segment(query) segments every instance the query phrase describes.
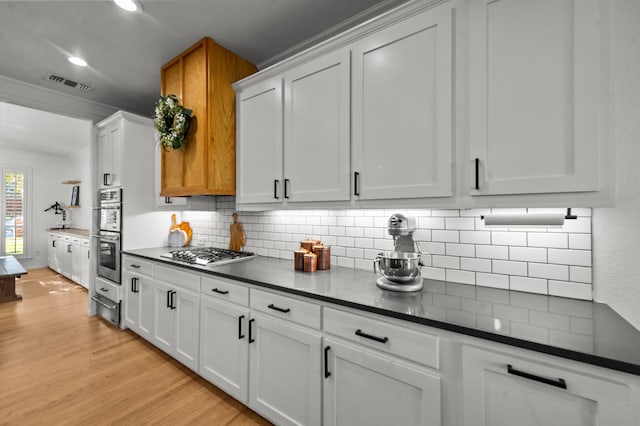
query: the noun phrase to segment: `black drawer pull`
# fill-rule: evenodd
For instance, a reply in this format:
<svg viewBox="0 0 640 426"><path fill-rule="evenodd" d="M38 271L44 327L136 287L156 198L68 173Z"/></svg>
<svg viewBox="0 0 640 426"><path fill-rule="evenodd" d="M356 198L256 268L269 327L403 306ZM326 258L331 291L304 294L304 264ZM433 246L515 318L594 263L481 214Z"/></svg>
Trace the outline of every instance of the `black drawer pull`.
<svg viewBox="0 0 640 426"><path fill-rule="evenodd" d="M510 374L525 378L536 381L556 387L563 389L567 389L567 385L564 379L560 378L556 379L550 379L514 369L511 364L507 364L507 370L508 374Z"/></svg>
<svg viewBox="0 0 640 426"><path fill-rule="evenodd" d="M255 340L252 335L252 325L255 320L255 319L251 318L253 319L249 320L249 331L248 335L249 343L253 343Z"/></svg>
<svg viewBox="0 0 640 426"><path fill-rule="evenodd" d="M379 337L364 333L361 329L359 329L355 331L356 335L382 343L387 343L389 339L388 337Z"/></svg>
<svg viewBox="0 0 640 426"><path fill-rule="evenodd" d="M129 266L136 269L140 269L141 267L140 265L136 264L132 264Z"/></svg>
<svg viewBox="0 0 640 426"><path fill-rule="evenodd" d="M288 313L292 310L289 308L282 308L278 307L273 304L271 304L267 306L269 307L267 308L271 309L284 313Z"/></svg>
<svg viewBox="0 0 640 426"><path fill-rule="evenodd" d="M326 346L324 349L324 376L325 378L329 378L331 375L331 373L328 368L328 353L331 348L330 346Z"/></svg>
<svg viewBox="0 0 640 426"><path fill-rule="evenodd" d="M242 332L242 321L245 317L245 315L242 315L238 317L238 338L239 340L244 338L245 337L243 333Z"/></svg>
<svg viewBox="0 0 640 426"><path fill-rule="evenodd" d="M103 287L99 289L101 290L100 291L108 292L109 290L107 288Z"/></svg>
<svg viewBox="0 0 640 426"><path fill-rule="evenodd" d="M215 288L210 291L220 294L225 295L229 293L229 291L224 290L220 290L217 288Z"/></svg>

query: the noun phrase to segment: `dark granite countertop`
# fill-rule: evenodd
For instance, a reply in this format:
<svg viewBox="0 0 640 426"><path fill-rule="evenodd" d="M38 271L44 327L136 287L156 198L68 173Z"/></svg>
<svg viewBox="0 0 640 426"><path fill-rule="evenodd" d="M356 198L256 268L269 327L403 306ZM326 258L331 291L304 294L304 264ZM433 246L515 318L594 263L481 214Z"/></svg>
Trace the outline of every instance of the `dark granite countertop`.
<svg viewBox="0 0 640 426"><path fill-rule="evenodd" d="M250 260L214 266L201 266L177 262L159 256L169 251L168 247L128 250L123 253L264 287L434 327L633 374L640 375L640 332L605 304L588 301L431 280L426 280L422 291L414 293L391 292L378 288L375 283L376 276L372 272L332 266L331 270L308 273L293 270L293 261L258 256Z"/></svg>

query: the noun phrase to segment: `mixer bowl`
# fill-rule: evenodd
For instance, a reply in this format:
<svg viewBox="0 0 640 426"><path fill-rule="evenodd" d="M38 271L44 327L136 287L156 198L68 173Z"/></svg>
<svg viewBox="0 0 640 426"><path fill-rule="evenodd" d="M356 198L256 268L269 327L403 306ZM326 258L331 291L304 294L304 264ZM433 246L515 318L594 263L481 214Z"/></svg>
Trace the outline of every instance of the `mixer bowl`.
<svg viewBox="0 0 640 426"><path fill-rule="evenodd" d="M420 254L412 252L390 251L385 251L379 253L374 260L374 272L382 276L389 281L400 283L405 283L415 280L420 274L422 264Z"/></svg>

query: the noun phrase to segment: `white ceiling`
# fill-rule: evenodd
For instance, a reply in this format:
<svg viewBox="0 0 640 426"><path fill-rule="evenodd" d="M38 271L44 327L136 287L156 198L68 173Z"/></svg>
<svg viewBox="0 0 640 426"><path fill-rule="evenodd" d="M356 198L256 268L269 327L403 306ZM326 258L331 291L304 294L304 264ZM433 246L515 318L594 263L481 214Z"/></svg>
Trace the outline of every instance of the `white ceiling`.
<svg viewBox="0 0 640 426"><path fill-rule="evenodd" d="M142 13L126 13L109 0L77 1L0 1L0 75L139 114L151 116L159 93L161 66L206 35L261 68L407 1L406 0L144 0L139 2L143 8ZM78 124L69 118L5 104L0 111L0 145L26 150L63 154L76 151L82 142L75 139ZM50 73L93 86L95 90L87 93L44 79ZM87 60L90 65L84 69L67 62L67 55L77 55Z"/></svg>
<svg viewBox="0 0 640 426"><path fill-rule="evenodd" d="M87 147L91 137L92 121L73 118L6 103L0 102L0 148L5 148L23 151L36 152L66 156L79 151Z"/></svg>

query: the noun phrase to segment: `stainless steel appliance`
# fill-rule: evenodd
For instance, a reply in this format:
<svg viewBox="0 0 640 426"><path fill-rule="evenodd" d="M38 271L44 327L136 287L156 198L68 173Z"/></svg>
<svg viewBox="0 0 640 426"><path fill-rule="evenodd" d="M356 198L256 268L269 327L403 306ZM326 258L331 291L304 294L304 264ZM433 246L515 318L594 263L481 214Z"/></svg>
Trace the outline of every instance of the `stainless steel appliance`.
<svg viewBox="0 0 640 426"><path fill-rule="evenodd" d="M98 237L98 254L97 258L98 270L98 276L109 279L111 281L118 284L120 283L121 261L121 234L118 232L100 231Z"/></svg>
<svg viewBox="0 0 640 426"><path fill-rule="evenodd" d="M102 189L99 193L100 205L100 220L99 229L103 231L121 232L121 208L122 192L121 188Z"/></svg>
<svg viewBox="0 0 640 426"><path fill-rule="evenodd" d="M96 313L101 317L107 320L116 326L120 326L120 302L116 302L100 294L95 294L90 298L95 302L96 306ZM99 285L99 282L96 284Z"/></svg>
<svg viewBox="0 0 640 426"><path fill-rule="evenodd" d="M388 290L404 292L420 291L424 285L420 274L422 265L421 252L417 243L412 239L416 228L415 218L401 214L393 214L388 221L388 233L393 236L395 251L380 252L374 260L374 272L379 275L376 281L378 287Z"/></svg>
<svg viewBox="0 0 640 426"><path fill-rule="evenodd" d="M168 253L161 255L163 257L186 263L198 265L209 265L211 264L218 265L237 261L248 260L254 257L255 253L210 247L189 247L191 248L170 250Z"/></svg>

